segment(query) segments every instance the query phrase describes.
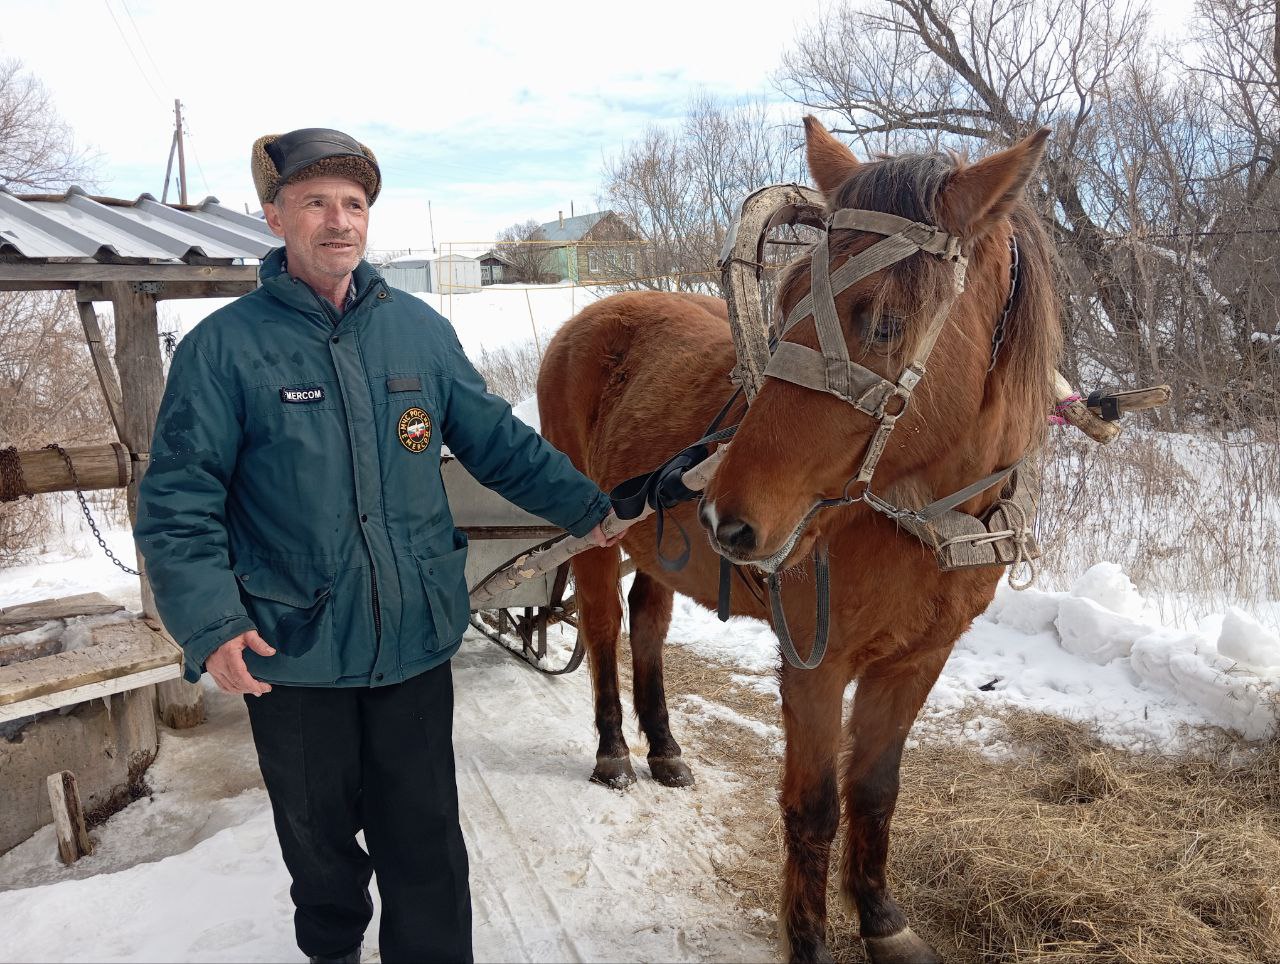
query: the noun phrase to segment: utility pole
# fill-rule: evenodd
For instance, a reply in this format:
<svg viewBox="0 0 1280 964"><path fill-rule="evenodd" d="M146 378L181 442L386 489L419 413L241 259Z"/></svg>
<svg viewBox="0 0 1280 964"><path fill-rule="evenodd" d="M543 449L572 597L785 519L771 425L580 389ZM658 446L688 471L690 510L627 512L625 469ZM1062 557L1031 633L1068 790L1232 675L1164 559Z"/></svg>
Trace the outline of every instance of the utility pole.
<svg viewBox="0 0 1280 964"><path fill-rule="evenodd" d="M188 204L187 181L185 171L185 163L181 106L180 100L175 98L175 106L176 126L175 133L179 170L179 177L180 203L184 205Z"/></svg>
<svg viewBox="0 0 1280 964"><path fill-rule="evenodd" d="M429 225L430 237L433 255L437 253L434 238L433 220L432 215L431 200L428 201Z"/></svg>

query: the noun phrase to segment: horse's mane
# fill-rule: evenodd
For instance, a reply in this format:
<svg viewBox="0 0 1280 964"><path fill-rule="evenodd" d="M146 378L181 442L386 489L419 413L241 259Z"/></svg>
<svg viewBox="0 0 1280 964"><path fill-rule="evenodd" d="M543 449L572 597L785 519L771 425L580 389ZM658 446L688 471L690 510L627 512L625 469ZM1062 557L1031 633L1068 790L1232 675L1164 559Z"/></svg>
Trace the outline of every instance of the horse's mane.
<svg viewBox="0 0 1280 964"><path fill-rule="evenodd" d="M1053 374L1059 361L1062 339L1057 297L1054 287L1053 252L1039 218L1022 198L1008 215L1020 252L1019 281L1006 325L1006 333L993 379L999 379L1011 411L1035 416L1030 423L1041 427L1054 402ZM953 154L933 153L886 158L860 165L829 200L829 209L853 208L880 211L931 224L939 224L939 200L944 188L965 163ZM899 289L919 293L922 311L928 312L951 290L951 268L926 254L916 254L889 269ZM777 306L796 303L809 289L809 256L793 260L778 282ZM1002 233L980 239L971 255L971 268L1007 243ZM829 243L833 259L849 252L855 244L866 244L850 232L834 232Z"/></svg>

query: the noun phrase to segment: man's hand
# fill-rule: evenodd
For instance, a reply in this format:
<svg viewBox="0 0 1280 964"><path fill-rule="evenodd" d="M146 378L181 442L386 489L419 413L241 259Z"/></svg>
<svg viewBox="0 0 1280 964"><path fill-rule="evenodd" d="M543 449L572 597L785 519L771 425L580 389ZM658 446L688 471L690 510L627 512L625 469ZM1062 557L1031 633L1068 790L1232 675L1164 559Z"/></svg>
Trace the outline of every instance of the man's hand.
<svg viewBox="0 0 1280 964"><path fill-rule="evenodd" d="M224 692L248 694L259 696L272 690L270 684L257 680L250 675L244 661L243 652L246 647L261 656L272 656L277 651L264 641L255 630L249 630L226 642L205 660L205 668Z"/></svg>
<svg viewBox="0 0 1280 964"><path fill-rule="evenodd" d="M591 531L588 536L597 546L603 548L612 546L618 542L625 533L625 529L611 537L607 537L604 532L601 525L597 524Z"/></svg>

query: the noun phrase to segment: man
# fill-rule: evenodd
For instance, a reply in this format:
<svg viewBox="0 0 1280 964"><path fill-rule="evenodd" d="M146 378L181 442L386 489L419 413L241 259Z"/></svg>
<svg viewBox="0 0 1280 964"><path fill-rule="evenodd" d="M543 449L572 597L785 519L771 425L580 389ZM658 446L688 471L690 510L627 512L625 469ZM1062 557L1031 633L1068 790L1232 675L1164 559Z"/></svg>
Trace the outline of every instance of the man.
<svg viewBox="0 0 1280 964"><path fill-rule="evenodd" d="M141 495L136 535L165 625L185 649L185 677L194 683L206 669L223 691L243 693L292 888L298 945L314 961L356 961L372 909L367 884L376 872L382 903L380 947L383 961L472 960L467 855L460 830L452 744L452 687L450 662L467 624L466 536L455 530L439 472L443 442L477 479L529 511L605 546L599 524L610 508L606 495L484 388L447 321L418 299L389 287L363 259L370 207L382 186L377 160L368 148L336 130L306 129L258 139L251 155L255 183L270 229L285 242L261 264L261 288L209 316L181 341L173 360ZM363 828L367 854L354 837Z"/></svg>

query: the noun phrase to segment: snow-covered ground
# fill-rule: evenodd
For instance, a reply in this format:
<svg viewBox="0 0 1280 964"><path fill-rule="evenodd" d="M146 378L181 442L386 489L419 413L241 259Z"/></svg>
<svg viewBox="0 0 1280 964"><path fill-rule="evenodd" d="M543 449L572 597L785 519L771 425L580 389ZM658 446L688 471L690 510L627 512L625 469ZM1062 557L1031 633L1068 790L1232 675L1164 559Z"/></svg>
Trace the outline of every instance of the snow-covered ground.
<svg viewBox="0 0 1280 964"><path fill-rule="evenodd" d="M587 783L595 747L588 675L542 678L472 633L454 662L457 693L455 736L464 827L471 855L478 960L770 960L776 958L768 915L745 916L715 869L734 857L728 797L743 790L742 778L701 761L693 791L664 790L645 778L624 795ZM147 775L153 791L96 830L97 852L68 869L58 862L50 827L0 858L0 960L207 961L296 960L288 889L241 702L207 687L210 721L192 731L163 733L158 759ZM959 642L924 712L918 739L969 739L998 754L987 719L1015 705L1096 723L1105 739L1135 748L1176 746L1188 726L1215 725L1258 737L1274 732L1280 688L1280 640L1245 612L1233 609L1196 621L1173 622L1161 598L1143 598L1119 567L1100 562L1060 591L1001 589L992 607ZM491 289L443 300L469 353L548 335L581 304L582 290L554 287L541 291ZM776 696L777 642L765 624L737 617L722 625L711 613L678 596L669 641L723 665L730 681ZM0 571L0 606L95 590L137 609L137 580L112 567L89 538L76 534L29 565ZM780 747L778 718L748 718L703 694L672 697L675 731L697 733L696 721L729 721ZM134 560L129 532L108 528L106 541L126 564ZM365 960L376 960L376 922L366 941ZM953 709L967 707L964 731L956 732ZM536 425L536 409L526 402L516 412ZM562 653L571 640L560 634L552 640ZM699 746L685 738L686 753L696 758ZM751 787L766 800L773 788ZM646 774L641 747L636 772Z"/></svg>
<svg viewBox="0 0 1280 964"><path fill-rule="evenodd" d="M767 918L744 918L715 869L734 856L727 795L743 787L739 777L699 762L697 788L674 792L644 779L623 795L586 782L595 749L589 680L585 671L553 680L539 677L474 633L455 659L457 698L455 737L464 828L471 854L476 953L479 960L770 960L774 954ZM301 959L293 944L288 889L241 702L206 685L210 721L193 731L163 733L158 761L147 774L154 794L131 805L96 831L97 852L70 868L60 865L48 826L0 860L0 961L236 961ZM1001 590L993 606L960 641L923 715L926 738L966 738L985 745L996 729L979 712L955 733L948 711L976 700L989 714L1016 705L1098 723L1104 736L1124 746L1170 748L1187 725L1218 725L1259 737L1273 729L1280 682L1280 641L1240 610L1186 628L1161 625L1121 571L1102 563L1067 592ZM736 682L776 695L777 643L763 623L737 617L722 625L707 610L678 597L669 640L734 668L724 672ZM86 545L3 574L0 606L51 595L97 590L136 605L136 588ZM673 726L688 733L693 718L735 722L780 749L777 719L751 719L704 696L686 695L673 699ZM132 561L127 531L108 530L108 542L126 562ZM370 930L365 960L376 960L376 926Z"/></svg>

